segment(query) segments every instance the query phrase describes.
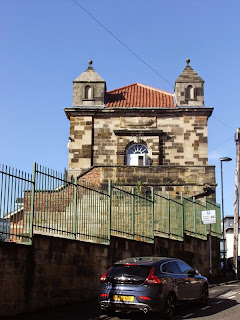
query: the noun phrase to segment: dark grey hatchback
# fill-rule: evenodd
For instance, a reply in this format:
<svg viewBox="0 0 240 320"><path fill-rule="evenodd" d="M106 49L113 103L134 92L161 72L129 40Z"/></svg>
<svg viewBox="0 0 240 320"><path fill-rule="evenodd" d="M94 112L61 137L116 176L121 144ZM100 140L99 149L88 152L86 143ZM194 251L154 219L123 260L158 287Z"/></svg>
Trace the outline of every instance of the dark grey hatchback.
<svg viewBox="0 0 240 320"><path fill-rule="evenodd" d="M108 314L112 314L115 310L126 311L143 311L144 313L151 312L162 312L168 318L173 318L175 311L175 307L177 303L185 301L199 301L206 305L208 297L208 283L207 279L199 274L197 270L192 269L189 265L179 259L162 257L138 257L122 260L117 262L104 273L100 279L100 288L99 301L101 309Z"/></svg>

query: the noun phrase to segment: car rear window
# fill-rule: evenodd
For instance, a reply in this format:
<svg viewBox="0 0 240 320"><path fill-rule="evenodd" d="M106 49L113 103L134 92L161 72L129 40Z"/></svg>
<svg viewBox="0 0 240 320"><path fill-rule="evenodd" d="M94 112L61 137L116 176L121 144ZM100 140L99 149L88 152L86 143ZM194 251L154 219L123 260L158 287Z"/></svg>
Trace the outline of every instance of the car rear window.
<svg viewBox="0 0 240 320"><path fill-rule="evenodd" d="M146 279L149 274L151 269L151 267L150 266L134 265L114 265L109 271L107 275L107 277L127 277L125 276L132 277L138 277Z"/></svg>

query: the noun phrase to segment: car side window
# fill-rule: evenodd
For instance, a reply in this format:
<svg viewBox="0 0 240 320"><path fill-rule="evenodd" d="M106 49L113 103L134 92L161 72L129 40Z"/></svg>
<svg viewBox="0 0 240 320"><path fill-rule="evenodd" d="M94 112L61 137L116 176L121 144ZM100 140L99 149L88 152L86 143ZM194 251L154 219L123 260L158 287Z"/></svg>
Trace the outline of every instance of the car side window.
<svg viewBox="0 0 240 320"><path fill-rule="evenodd" d="M162 268L162 272L173 274L179 274L180 272L175 261L171 261L173 262L168 262L163 264L161 270Z"/></svg>
<svg viewBox="0 0 240 320"><path fill-rule="evenodd" d="M177 261L178 266L181 272L181 274L188 274L193 272L193 269L188 265L184 262L182 261Z"/></svg>

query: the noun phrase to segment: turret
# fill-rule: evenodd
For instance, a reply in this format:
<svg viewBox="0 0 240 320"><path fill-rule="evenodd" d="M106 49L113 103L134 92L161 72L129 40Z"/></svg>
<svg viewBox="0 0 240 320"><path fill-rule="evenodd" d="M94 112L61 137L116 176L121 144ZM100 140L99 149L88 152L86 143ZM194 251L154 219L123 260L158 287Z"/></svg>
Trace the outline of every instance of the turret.
<svg viewBox="0 0 240 320"><path fill-rule="evenodd" d="M191 59L187 59L186 62L187 64L185 68L178 78L175 83L175 91L176 103L178 107L184 106L185 108L186 106L193 107L204 106L204 80L193 70L189 64Z"/></svg>
<svg viewBox="0 0 240 320"><path fill-rule="evenodd" d="M100 76L92 67L92 60L89 60L89 65L87 69L78 77L73 81L73 107L85 107L83 106L90 107L103 107L104 103L104 99L106 90L106 83Z"/></svg>

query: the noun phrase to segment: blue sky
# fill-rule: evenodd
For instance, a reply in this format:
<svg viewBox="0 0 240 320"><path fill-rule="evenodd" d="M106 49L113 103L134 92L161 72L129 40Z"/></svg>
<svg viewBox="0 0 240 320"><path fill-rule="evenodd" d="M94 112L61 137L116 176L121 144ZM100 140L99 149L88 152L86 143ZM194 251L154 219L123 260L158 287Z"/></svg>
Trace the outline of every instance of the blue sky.
<svg viewBox="0 0 240 320"><path fill-rule="evenodd" d="M168 91L173 93L175 81L186 65L186 57L191 59L191 65L205 81L205 106L214 108L214 112L208 123L209 141L209 164L216 166L217 202L221 203L220 157L227 156L232 158L233 162L223 163L224 187L224 201L225 215L233 215L234 209L236 146L234 140L234 134L240 125L239 84L240 62L239 56L240 46L240 2L235 0L148 0L123 0L119 1L101 0L75 0L82 6L96 19L92 18L72 0L0 0L0 36L1 42L0 59L1 63L0 84L0 106L1 110L0 125L0 162L13 167L31 172L33 161L62 172L68 166L68 152L67 145L69 133L69 123L62 108L72 106L72 81L87 68L89 59L93 59L93 67L107 83L107 89L110 90L137 82ZM134 55L114 38L106 29L110 31L135 53ZM147 64L142 63L136 56L140 57ZM153 72L146 64L153 68L157 73ZM106 28L101 27L96 21L97 20Z"/></svg>

